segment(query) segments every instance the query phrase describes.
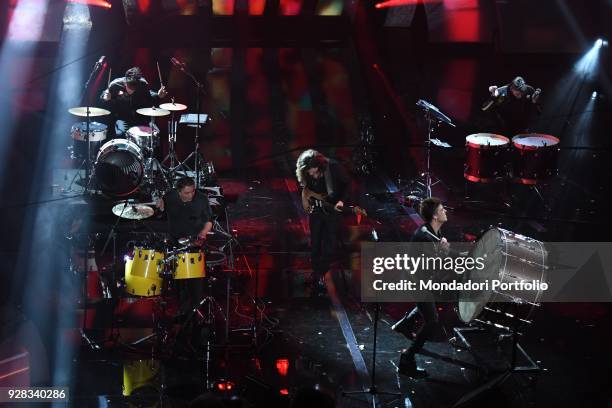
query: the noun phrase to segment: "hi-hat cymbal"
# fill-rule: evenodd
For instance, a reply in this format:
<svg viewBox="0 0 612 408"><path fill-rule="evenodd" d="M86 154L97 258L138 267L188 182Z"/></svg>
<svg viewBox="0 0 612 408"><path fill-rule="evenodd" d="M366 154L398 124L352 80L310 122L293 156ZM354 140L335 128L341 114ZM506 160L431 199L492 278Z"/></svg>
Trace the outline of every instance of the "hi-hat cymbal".
<svg viewBox="0 0 612 408"><path fill-rule="evenodd" d="M113 214L122 218L129 219L137 220L149 218L154 215L154 210L150 206L141 204L120 203L120 204L115 205L112 209Z"/></svg>
<svg viewBox="0 0 612 408"><path fill-rule="evenodd" d="M164 109L172 112L173 111L182 111L187 109L187 106L183 104L177 103L165 103L158 106L162 109Z"/></svg>
<svg viewBox="0 0 612 408"><path fill-rule="evenodd" d="M109 115L111 112L105 109L94 107L76 107L68 109L68 112L76 116L83 117L87 117L87 111L89 108L89 116L92 117L102 116Z"/></svg>
<svg viewBox="0 0 612 408"><path fill-rule="evenodd" d="M167 110L154 107L150 107L152 108L145 108L137 109L136 112L141 115L145 116L152 117L166 116L170 114L170 111Z"/></svg>

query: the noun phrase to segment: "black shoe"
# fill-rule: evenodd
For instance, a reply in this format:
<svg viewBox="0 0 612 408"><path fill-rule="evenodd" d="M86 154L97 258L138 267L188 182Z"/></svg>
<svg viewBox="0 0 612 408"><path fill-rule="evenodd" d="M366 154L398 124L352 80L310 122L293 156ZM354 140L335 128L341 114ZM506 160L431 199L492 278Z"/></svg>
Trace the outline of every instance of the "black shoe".
<svg viewBox="0 0 612 408"><path fill-rule="evenodd" d="M415 334L412 329L413 329L414 320L409 319L406 315L393 325L391 327L392 330L402 334L409 340L414 340Z"/></svg>
<svg viewBox="0 0 612 408"><path fill-rule="evenodd" d="M327 289L325 283L324 278L320 278L314 280L311 285L311 296L314 297L319 297L326 296L327 294Z"/></svg>
<svg viewBox="0 0 612 408"><path fill-rule="evenodd" d="M427 371L417 366L416 361L414 357L404 353L402 353L397 371L398 373L415 379L419 379L424 378L428 376Z"/></svg>

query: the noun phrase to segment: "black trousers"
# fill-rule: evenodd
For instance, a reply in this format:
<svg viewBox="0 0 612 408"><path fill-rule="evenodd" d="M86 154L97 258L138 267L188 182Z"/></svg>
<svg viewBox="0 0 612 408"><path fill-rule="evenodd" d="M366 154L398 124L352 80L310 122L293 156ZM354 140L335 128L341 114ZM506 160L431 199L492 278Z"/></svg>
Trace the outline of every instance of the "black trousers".
<svg viewBox="0 0 612 408"><path fill-rule="evenodd" d="M199 303L205 295L204 292L204 278L195 278L193 279L179 279L175 281L177 291L181 314L186 314L192 311Z"/></svg>
<svg viewBox="0 0 612 408"><path fill-rule="evenodd" d="M328 214L315 210L309 217L311 245L311 264L313 272L313 278L316 280L320 279L329 269L335 255L337 231L339 220L339 214L332 213Z"/></svg>
<svg viewBox="0 0 612 408"><path fill-rule="evenodd" d="M407 312L406 317L412 324L419 314L423 320L423 324L418 330L414 341L408 350L408 354L413 355L419 352L423 347L425 342L430 339L435 331L439 319L435 302L417 302L415 307L409 312Z"/></svg>

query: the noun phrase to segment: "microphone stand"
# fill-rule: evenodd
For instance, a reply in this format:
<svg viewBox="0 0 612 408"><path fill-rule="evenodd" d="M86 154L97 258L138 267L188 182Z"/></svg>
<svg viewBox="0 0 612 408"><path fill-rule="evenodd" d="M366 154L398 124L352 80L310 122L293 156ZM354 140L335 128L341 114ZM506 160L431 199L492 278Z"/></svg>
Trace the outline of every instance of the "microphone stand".
<svg viewBox="0 0 612 408"><path fill-rule="evenodd" d="M375 305L373 338L372 359L371 380L370 387L362 391L350 391L342 392L342 395L347 397L359 395L368 395L372 396L372 405L374 408L380 404L378 400L378 395L390 396L394 398L380 405L383 406L401 397L401 392L392 392L379 390L376 384L376 367L377 345L377 337L378 333L377 330L379 318L380 303L376 301ZM375 229L372 229L372 238L374 242L378 242L378 235Z"/></svg>
<svg viewBox="0 0 612 408"><path fill-rule="evenodd" d="M196 77L189 71L185 68L185 64L179 63L175 63L173 60L173 64L177 66L181 72L182 72L191 79L197 88L196 103L196 121L195 142L194 140L195 150L182 162L187 162L193 155L195 163L194 170L196 178L195 183L196 189L200 189L200 171L199 167L202 165L199 161L204 161L199 149L199 140L200 118L201 99L201 95L204 91L204 84L198 81Z"/></svg>
<svg viewBox="0 0 612 408"><path fill-rule="evenodd" d="M84 191L85 195L89 192L90 184L91 160L90 132L90 119L91 121L90 112L90 99L88 93L87 93L91 82L94 76L103 65L103 62L97 61L94 65L85 84L83 89L83 93L81 99L85 101L86 113L86 125L85 140L87 144L87 155L85 173L86 171L85 177L87 181Z"/></svg>

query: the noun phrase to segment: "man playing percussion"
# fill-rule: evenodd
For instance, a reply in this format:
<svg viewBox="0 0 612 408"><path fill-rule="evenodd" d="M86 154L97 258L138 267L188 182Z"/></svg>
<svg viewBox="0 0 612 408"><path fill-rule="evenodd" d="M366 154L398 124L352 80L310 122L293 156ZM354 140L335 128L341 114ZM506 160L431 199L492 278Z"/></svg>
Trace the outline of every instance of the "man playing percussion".
<svg viewBox="0 0 612 408"><path fill-rule="evenodd" d="M526 82L522 77L516 76L510 83L500 87L493 85L489 87L490 98L482 107L482 111L494 113L495 129L490 129L501 134L511 136L526 131L534 108L539 112L541 107L537 104L541 93L541 89L530 86Z"/></svg>
<svg viewBox="0 0 612 408"><path fill-rule="evenodd" d="M412 338L412 331L418 315L423 319L423 324L418 331L411 346L402 353L398 369L398 373L414 377L423 377L427 375L426 371L418 367L414 355L421 350L424 344L431 336L438 322L438 315L435 302L417 302L415 307L404 315L404 317L392 326L392 330L400 333L410 339ZM413 235L411 242L423 242L422 252L426 256L434 257L448 254L450 250L449 242L441 234L441 227L447 220L446 210L439 199L433 197L423 200L420 206L420 213L425 222L423 226L417 229Z"/></svg>
<svg viewBox="0 0 612 408"><path fill-rule="evenodd" d="M149 108L158 105L160 100L168 95L164 85L157 92L151 91L147 81L145 80L139 67L133 67L128 69L124 77L118 78L109 83L108 88L103 91L100 97L104 107L108 109L113 113L115 121L115 135L119 138L125 138L125 132L133 126L148 125L149 119L148 117L137 114L136 110L142 108Z"/></svg>
<svg viewBox="0 0 612 408"><path fill-rule="evenodd" d="M212 228L212 213L207 196L196 189L194 180L188 176L177 181L176 188L157 201L158 208L167 213L170 234L175 241L183 238L197 238L194 245L201 246ZM203 290L203 284L202 279L182 279L176 282L184 282L178 285L181 304L181 313L186 314L199 303Z"/></svg>

